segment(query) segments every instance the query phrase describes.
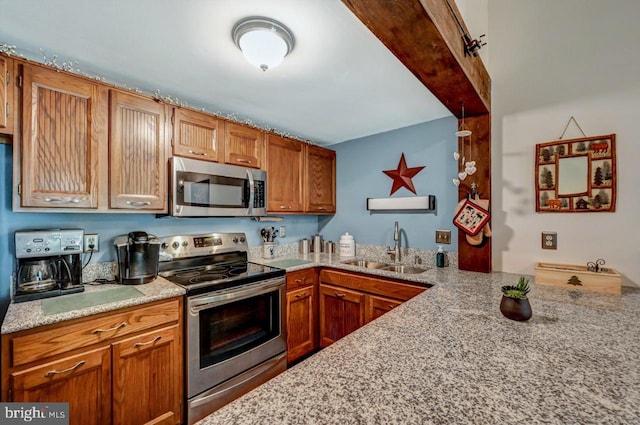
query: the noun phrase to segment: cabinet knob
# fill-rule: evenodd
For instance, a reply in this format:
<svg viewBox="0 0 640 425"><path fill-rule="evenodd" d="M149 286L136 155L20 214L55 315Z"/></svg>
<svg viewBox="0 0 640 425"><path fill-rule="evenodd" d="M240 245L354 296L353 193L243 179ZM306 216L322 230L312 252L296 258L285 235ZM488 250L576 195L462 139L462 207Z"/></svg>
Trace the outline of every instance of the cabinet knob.
<svg viewBox="0 0 640 425"><path fill-rule="evenodd" d="M79 361L78 363L71 367L60 371L56 370L48 371L45 375L45 377L50 377L59 374L61 374L73 371L85 364L85 361Z"/></svg>

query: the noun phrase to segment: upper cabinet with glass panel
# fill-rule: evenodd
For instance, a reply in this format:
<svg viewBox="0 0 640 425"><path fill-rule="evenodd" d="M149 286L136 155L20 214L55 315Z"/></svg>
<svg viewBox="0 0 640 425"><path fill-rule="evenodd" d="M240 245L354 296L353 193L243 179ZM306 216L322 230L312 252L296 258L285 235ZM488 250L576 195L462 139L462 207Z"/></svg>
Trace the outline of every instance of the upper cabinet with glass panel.
<svg viewBox="0 0 640 425"><path fill-rule="evenodd" d="M615 134L610 135L568 140L562 140L536 145L536 212L615 212L616 185Z"/></svg>

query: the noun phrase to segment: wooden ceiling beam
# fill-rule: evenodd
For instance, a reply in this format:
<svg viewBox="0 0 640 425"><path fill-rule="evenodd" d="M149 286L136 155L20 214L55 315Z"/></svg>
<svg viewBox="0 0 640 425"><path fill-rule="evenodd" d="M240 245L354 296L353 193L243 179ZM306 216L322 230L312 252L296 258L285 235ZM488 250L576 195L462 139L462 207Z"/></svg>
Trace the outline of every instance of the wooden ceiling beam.
<svg viewBox="0 0 640 425"><path fill-rule="evenodd" d="M341 0L369 29L440 101L457 118L461 117L461 102L465 102L465 116L480 115L490 113L490 77L479 56L464 56L464 42L459 28L445 0ZM464 25L454 1L448 0L460 21Z"/></svg>

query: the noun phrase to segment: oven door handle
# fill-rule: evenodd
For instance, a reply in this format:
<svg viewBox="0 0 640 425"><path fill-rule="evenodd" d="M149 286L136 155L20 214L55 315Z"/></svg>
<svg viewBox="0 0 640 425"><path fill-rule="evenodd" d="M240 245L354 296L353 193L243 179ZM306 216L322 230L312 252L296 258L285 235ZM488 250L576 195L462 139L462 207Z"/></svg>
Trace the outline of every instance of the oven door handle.
<svg viewBox="0 0 640 425"><path fill-rule="evenodd" d="M284 278L273 278L254 285L243 287L236 287L214 292L206 296L189 300L189 309L191 314L195 316L202 310L214 307L231 302L253 297L267 293L284 286L285 282Z"/></svg>
<svg viewBox="0 0 640 425"><path fill-rule="evenodd" d="M254 203L255 195L254 190L255 192L255 184L253 174L253 170L251 169L247 169L247 177L249 184L249 190L248 211L251 216Z"/></svg>

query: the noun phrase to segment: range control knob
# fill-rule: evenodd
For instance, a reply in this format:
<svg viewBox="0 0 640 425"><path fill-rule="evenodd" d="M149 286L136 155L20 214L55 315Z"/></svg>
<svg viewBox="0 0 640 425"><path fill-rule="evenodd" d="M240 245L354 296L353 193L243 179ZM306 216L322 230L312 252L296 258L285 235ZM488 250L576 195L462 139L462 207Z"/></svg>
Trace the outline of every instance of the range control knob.
<svg viewBox="0 0 640 425"><path fill-rule="evenodd" d="M246 240L244 236L242 236L241 238L240 236L240 241L241 243L245 243Z"/></svg>
<svg viewBox="0 0 640 425"><path fill-rule="evenodd" d="M181 246L180 245L178 241L174 241L171 246L172 246L173 249L177 249Z"/></svg>
<svg viewBox="0 0 640 425"><path fill-rule="evenodd" d="M182 242L182 246L184 247L188 246L188 240L187 242L186 240Z"/></svg>
<svg viewBox="0 0 640 425"><path fill-rule="evenodd" d="M161 245L161 249L166 250L166 249L168 246L166 242L163 242Z"/></svg>
<svg viewBox="0 0 640 425"><path fill-rule="evenodd" d="M232 242L235 244L239 243L238 242L238 238L234 236L232 239Z"/></svg>

